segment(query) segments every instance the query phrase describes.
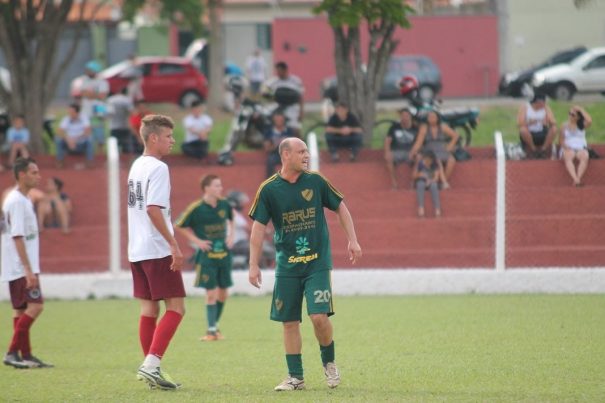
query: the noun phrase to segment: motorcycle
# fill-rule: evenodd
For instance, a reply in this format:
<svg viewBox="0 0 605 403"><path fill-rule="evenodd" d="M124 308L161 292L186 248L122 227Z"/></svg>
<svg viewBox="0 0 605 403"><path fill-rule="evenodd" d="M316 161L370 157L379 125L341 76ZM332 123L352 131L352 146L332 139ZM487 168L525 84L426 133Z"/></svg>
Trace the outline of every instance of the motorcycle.
<svg viewBox="0 0 605 403"><path fill-rule="evenodd" d="M219 153L218 162L220 165L231 166L234 162L233 153L242 141L248 148L257 149L262 148L264 140L264 133L272 124L271 119L273 114L279 111L283 112L288 106L293 104L293 99L299 94L292 94L292 90L286 88L282 89L277 89L274 94L263 93L265 98L275 101L267 105L245 97L237 109L231 124L231 129L223 147Z"/></svg>
<svg viewBox="0 0 605 403"><path fill-rule="evenodd" d="M461 138L461 147L469 146L472 140L472 130L475 130L478 124L479 109L475 107L446 109L441 108L441 101L432 100L428 101L421 98L418 91L418 82L414 76L404 76L400 82L400 93L411 105L415 110L415 118L420 122L425 122L428 110L436 110L441 117L442 121L455 130L460 129L465 133Z"/></svg>

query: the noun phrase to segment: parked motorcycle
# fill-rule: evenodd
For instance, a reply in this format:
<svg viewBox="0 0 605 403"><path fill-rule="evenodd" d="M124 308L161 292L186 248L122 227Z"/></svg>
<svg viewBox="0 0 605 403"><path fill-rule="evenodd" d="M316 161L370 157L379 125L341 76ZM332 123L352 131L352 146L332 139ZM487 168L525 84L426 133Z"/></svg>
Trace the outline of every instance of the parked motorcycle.
<svg viewBox="0 0 605 403"><path fill-rule="evenodd" d="M218 160L219 164L228 166L233 164L234 160L233 153L242 141L248 148L258 149L262 148L264 139L264 132L270 127L272 115L278 111L284 111L288 106L292 105L295 98L299 99L300 95L293 95L292 90L286 89L279 89L273 94L262 94L266 99L274 101L269 104L264 104L245 97L236 111L236 113L232 121L230 132L226 139L225 144L219 153Z"/></svg>
<svg viewBox="0 0 605 403"><path fill-rule="evenodd" d="M441 117L442 121L450 126L453 130L460 129L465 133L461 136L462 142L462 146L469 146L472 140L472 131L478 126L479 109L475 107L446 109L441 108L441 101L430 100L430 101L423 100L419 95L418 90L418 82L415 77L407 75L403 77L400 83L400 92L403 97L408 100L411 105L415 110L415 118L423 123L426 119L426 115L429 110L436 110Z"/></svg>

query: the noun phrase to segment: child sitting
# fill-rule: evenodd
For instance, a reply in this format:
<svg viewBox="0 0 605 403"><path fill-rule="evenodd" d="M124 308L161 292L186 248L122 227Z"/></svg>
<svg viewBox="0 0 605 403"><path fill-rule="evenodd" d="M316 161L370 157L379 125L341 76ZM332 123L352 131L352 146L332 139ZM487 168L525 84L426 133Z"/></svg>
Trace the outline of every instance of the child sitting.
<svg viewBox="0 0 605 403"><path fill-rule="evenodd" d="M441 217L441 208L439 194L439 182L441 181L443 189L449 187L444 174L442 164L436 157L434 151L424 151L414 167L413 175L416 191L418 207L418 217L425 217L424 199L425 191L430 190L432 201L435 212L435 217Z"/></svg>
<svg viewBox="0 0 605 403"><path fill-rule="evenodd" d="M10 147L8 165L12 167L16 158L20 156L24 158L29 158L29 152L27 148L30 138L29 130L25 126L24 115L16 115L12 120L12 125L7 132L7 142Z"/></svg>

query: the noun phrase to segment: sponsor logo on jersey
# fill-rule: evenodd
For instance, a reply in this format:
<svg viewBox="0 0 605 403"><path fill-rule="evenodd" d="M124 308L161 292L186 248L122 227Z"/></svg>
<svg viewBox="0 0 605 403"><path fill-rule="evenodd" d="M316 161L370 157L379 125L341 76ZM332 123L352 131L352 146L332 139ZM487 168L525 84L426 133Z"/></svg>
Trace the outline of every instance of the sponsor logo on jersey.
<svg viewBox="0 0 605 403"><path fill-rule="evenodd" d="M290 256L288 259L288 263L305 263L305 264L311 261L318 259L319 255L318 253L314 253L314 254L303 256Z"/></svg>
<svg viewBox="0 0 605 403"><path fill-rule="evenodd" d="M228 254L227 252L223 251L221 252L209 252L207 253L207 257L211 259L221 259L225 258Z"/></svg>
<svg viewBox="0 0 605 403"><path fill-rule="evenodd" d="M306 237L302 236L303 237L299 237L296 241L296 251L299 255L303 255L307 252L310 251L308 241Z"/></svg>
<svg viewBox="0 0 605 403"><path fill-rule="evenodd" d="M304 199L308 201L310 201L312 198L314 193L312 189L304 189L301 193Z"/></svg>
<svg viewBox="0 0 605 403"><path fill-rule="evenodd" d="M286 224L290 225L297 222L303 222L310 219L314 219L316 215L315 207L310 207L312 208L303 209L287 212L282 214L282 222L286 223Z"/></svg>

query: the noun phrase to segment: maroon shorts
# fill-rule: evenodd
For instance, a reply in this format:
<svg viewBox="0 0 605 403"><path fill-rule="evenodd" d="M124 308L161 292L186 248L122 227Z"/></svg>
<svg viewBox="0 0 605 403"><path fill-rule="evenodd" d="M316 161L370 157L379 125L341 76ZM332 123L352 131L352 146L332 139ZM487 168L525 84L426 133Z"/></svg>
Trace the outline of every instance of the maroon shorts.
<svg viewBox="0 0 605 403"><path fill-rule="evenodd" d="M28 303L36 303L43 304L43 299L40 287L31 289L26 289L26 280L25 276L9 282L9 290L13 309L19 310L26 309ZM35 277L39 277L37 273Z"/></svg>
<svg viewBox="0 0 605 403"><path fill-rule="evenodd" d="M133 294L135 298L150 300L161 300L169 298L186 297L181 271L172 271L170 268L172 261L172 256L170 255L163 258L145 260L137 262L130 262L133 279Z"/></svg>

